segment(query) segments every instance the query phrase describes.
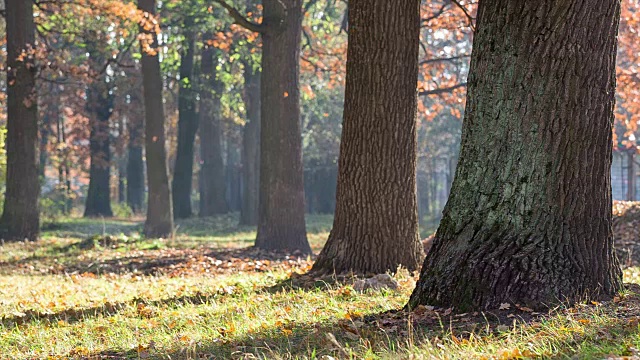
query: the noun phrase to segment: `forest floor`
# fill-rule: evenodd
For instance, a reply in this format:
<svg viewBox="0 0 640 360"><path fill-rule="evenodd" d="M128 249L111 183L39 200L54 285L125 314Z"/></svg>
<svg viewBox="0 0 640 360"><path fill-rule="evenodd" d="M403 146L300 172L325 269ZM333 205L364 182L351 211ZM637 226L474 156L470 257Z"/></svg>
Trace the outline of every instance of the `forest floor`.
<svg viewBox="0 0 640 360"><path fill-rule="evenodd" d="M299 258L294 255L264 253L250 248L255 235L250 228L238 228L236 216L180 221L175 238L166 240L145 240L140 238L141 225L138 221L69 219L46 225L43 238L39 242L3 244L0 254L0 359L201 359L303 358L314 359L491 359L554 358L596 359L640 357L640 267L628 266L624 271L626 290L610 302L581 304L572 308L557 307L542 315L524 307L507 308L494 312L451 315L451 310L420 307L409 313L400 311L415 285L415 275L401 270L394 277L399 285L398 289L355 291L352 278L307 279L306 286L297 286L313 262L313 257ZM332 219L327 216L309 216L308 221L309 239L316 254L327 238Z"/></svg>

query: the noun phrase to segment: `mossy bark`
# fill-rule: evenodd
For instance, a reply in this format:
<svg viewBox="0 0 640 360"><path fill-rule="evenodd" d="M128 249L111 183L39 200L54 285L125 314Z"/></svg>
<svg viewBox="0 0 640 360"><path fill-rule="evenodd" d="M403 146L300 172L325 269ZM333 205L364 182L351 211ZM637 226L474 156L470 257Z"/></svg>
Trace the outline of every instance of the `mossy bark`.
<svg viewBox="0 0 640 360"><path fill-rule="evenodd" d="M477 30L474 39L460 158L450 196L432 247L424 263L418 284L409 301L409 307L425 304L456 308L461 311L495 308L506 302L538 308L560 303L609 297L621 289L621 272L614 251L611 225L612 209L610 176L615 78L616 37L620 3L616 0L586 0L581 2L481 0L478 11Z"/></svg>

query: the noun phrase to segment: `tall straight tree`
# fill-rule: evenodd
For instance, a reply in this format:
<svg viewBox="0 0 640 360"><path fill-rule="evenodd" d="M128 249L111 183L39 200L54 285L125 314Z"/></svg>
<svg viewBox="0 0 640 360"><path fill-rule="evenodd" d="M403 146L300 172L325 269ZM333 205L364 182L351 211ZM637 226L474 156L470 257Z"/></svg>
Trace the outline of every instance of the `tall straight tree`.
<svg viewBox="0 0 640 360"><path fill-rule="evenodd" d="M145 114L145 147L147 170L148 197L147 216L144 228L145 237L169 237L173 231L173 222L171 189L169 181L165 140L163 97L162 93L163 87L157 50L158 46L157 35L154 31L154 27L141 25L141 33L145 36L141 40L143 89ZM155 16L155 0L138 0L138 8L151 16ZM151 22L150 18L146 19Z"/></svg>
<svg viewBox="0 0 640 360"><path fill-rule="evenodd" d="M418 64L420 21L419 0L410 0L391 3L386 0L350 0L348 5L349 27L344 117L340 151L336 209L333 227L327 243L315 263L313 271L332 272L382 273L396 270L401 265L411 270L418 270L423 253L418 231L416 183L416 158L417 142L416 127Z"/></svg>
<svg viewBox="0 0 640 360"><path fill-rule="evenodd" d="M194 147L195 138L198 126L198 120L195 106L196 102L196 94L193 84L195 48L195 33L191 30L193 21L188 17L184 22L183 26L186 30L185 39L182 45L181 60L179 69L180 81L178 100L178 137L177 148L172 185L172 191L174 211L174 216L178 219L191 217L193 214L191 202L193 175Z"/></svg>
<svg viewBox="0 0 640 360"><path fill-rule="evenodd" d="M113 215L111 207L110 190L111 164L110 133L110 120L112 112L114 97L111 91L106 72L97 74L88 87L86 91L87 98L86 103L86 108L89 118L91 127L90 136L90 182L86 200L84 216L88 217L103 216L109 217ZM88 41L87 47L90 55L90 59L93 63L102 65L103 59L95 41Z"/></svg>
<svg viewBox="0 0 640 360"><path fill-rule="evenodd" d="M142 118L134 117L127 122L129 135L128 146L128 150L126 174L127 178L126 187L126 192L127 204L135 214L141 213L143 208L144 200L145 183L144 178L143 141L144 124ZM140 105L140 101L139 96L132 96L132 103Z"/></svg>
<svg viewBox="0 0 640 360"><path fill-rule="evenodd" d="M268 28L262 35L261 119L260 144L260 178L258 224L256 247L271 250L297 250L307 254L311 251L306 235L301 134L300 109L299 72L300 44L302 29L302 0L263 0L264 23Z"/></svg>
<svg viewBox="0 0 640 360"><path fill-rule="evenodd" d="M39 234L39 206L38 201L40 189L38 173L38 114L35 83L36 69L34 62L35 55L30 51L35 49L35 30L33 18L33 5L32 1L14 0L6 0L7 74L7 166L6 189L3 213L0 222L3 228L2 238L6 240L36 240Z"/></svg>
<svg viewBox="0 0 640 360"><path fill-rule="evenodd" d="M227 213L229 210L225 195L224 164L223 160L221 139L222 135L221 126L221 97L224 85L217 77L216 69L218 58L217 49L204 43L201 57L201 73L202 81L200 95L200 144L202 164L199 176L200 196L200 216L209 216ZM211 33L205 35L205 40L211 39Z"/></svg>
<svg viewBox="0 0 640 360"><path fill-rule="evenodd" d="M307 253L311 251L306 235L305 217L300 112L299 65L303 13L302 8L302 0L263 0L263 21L260 25L251 22L222 0L215 0L228 10L237 23L253 31L259 32L262 37L261 119L260 148L260 178L258 224L256 247L269 250L292 250Z"/></svg>
<svg viewBox="0 0 640 360"><path fill-rule="evenodd" d="M450 196L432 247L424 263L418 284L409 301L409 307L425 304L456 308L461 311L496 308L502 303L515 303L534 308L555 304L611 296L621 289L621 272L614 251L612 237L612 206L610 177L615 76L616 39L620 7L619 0L592 0L561 2L550 0L531 1L481 0L479 4L476 33L474 39L460 158Z"/></svg>
<svg viewBox="0 0 640 360"><path fill-rule="evenodd" d="M242 150L242 156L243 194L240 215L240 225L247 225L256 226L258 222L258 208L260 160L260 71L253 68L252 64L244 63L244 92L243 96L246 112L246 122L243 129L242 140L243 145Z"/></svg>

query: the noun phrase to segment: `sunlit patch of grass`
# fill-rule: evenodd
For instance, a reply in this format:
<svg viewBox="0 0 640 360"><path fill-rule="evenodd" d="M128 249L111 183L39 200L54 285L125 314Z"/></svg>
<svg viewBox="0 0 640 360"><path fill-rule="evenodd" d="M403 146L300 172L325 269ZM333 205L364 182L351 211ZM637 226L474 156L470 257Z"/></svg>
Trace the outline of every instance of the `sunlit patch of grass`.
<svg viewBox="0 0 640 360"><path fill-rule="evenodd" d="M175 272L144 274L134 267L116 266L121 272L116 273L96 271L102 263L116 264L140 258L144 260L175 253L185 257L184 261L201 261L197 257L215 250L242 248L252 244L255 229L236 227L237 216L183 221L175 239L143 239L135 235L138 222L66 219L62 227L48 232L39 242L5 244L0 252L0 359L67 358L133 358L181 359L210 358L321 359L327 356L339 359L483 359L559 358L602 359L611 356L635 355L640 345L640 301L637 295L628 293L609 303L580 305L570 309L560 309L528 324L516 323L496 324L476 316L468 329L455 327L443 316L429 323L410 322L408 313L395 317L379 314L404 307L416 279L403 271L395 276L400 285L398 291L385 290L357 293L350 285L338 282L308 290L280 286L291 274L308 270L309 261L291 262L279 267L265 259L266 268L241 270L238 266L220 273L188 268ZM331 225L331 216L313 216L308 220L309 240L317 252L327 238ZM101 228L112 230L110 241L80 246L89 236L104 234ZM640 283L640 268L627 268L624 274L626 283ZM66 236L73 233L83 237Z"/></svg>

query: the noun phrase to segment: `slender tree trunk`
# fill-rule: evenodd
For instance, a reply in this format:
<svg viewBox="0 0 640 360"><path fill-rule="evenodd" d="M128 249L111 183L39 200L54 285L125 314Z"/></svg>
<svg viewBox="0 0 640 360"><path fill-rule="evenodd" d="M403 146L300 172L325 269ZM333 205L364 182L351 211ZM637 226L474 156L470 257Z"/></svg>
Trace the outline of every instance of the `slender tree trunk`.
<svg viewBox="0 0 640 360"><path fill-rule="evenodd" d="M628 201L635 201L635 192L636 174L635 159L634 161L635 153L635 149L627 153L627 177L628 181L627 198Z"/></svg>
<svg viewBox="0 0 640 360"><path fill-rule="evenodd" d="M90 141L90 180L88 192L86 200L84 217L94 217L98 216L111 217L113 213L111 208L110 187L111 165L110 133L109 124L112 111L113 101L113 96L110 92L109 85L106 81L104 74L101 78L94 81L87 90L87 109L89 114L91 126Z"/></svg>
<svg viewBox="0 0 640 360"><path fill-rule="evenodd" d="M1 222L4 232L1 236L6 240L36 240L39 234L39 199L40 185L38 175L38 114L35 84L36 67L30 50L34 48L35 41L32 2L20 0L6 0L7 74L7 125L8 133L6 142L7 154L6 192ZM20 60L23 51L29 55Z"/></svg>
<svg viewBox="0 0 640 360"><path fill-rule="evenodd" d="M222 154L221 135L221 107L220 98L224 88L222 82L217 77L216 69L217 55L216 49L206 45L202 51L201 66L201 71L203 79L203 85L200 94L200 143L202 162L199 179L200 191L200 211L199 215L203 217L227 213L229 210L225 195L224 166ZM204 38L210 39L210 35Z"/></svg>
<svg viewBox="0 0 640 360"><path fill-rule="evenodd" d="M180 84L178 98L178 109L179 113L178 126L178 136L177 149L174 170L174 175L172 180L174 215L176 219L191 217L193 215L191 203L193 176L194 146L196 133L198 126L198 120L195 108L195 93L193 85L193 80L195 45L195 34L191 31L187 30L185 35L186 39L183 45L183 50L181 55L180 72ZM192 26L187 22L184 27Z"/></svg>
<svg viewBox="0 0 640 360"><path fill-rule="evenodd" d="M244 77L244 99L247 121L243 129L242 140L243 144L242 155L243 193L242 204L240 214L240 225L249 225L253 226L257 225L258 219L258 207L260 160L260 71L254 70L250 64L245 64Z"/></svg>
<svg viewBox="0 0 640 360"><path fill-rule="evenodd" d="M474 39L460 157L451 193L431 250L426 259L416 288L408 304L413 308L421 303L454 308L460 311L497 308L502 303L518 303L535 309L551 305L614 296L622 287L621 271L614 252L611 227L612 209L610 172L612 152L612 133L615 80L616 37L620 6L618 0L586 0L581 2L481 0L479 4L477 30Z"/></svg>
<svg viewBox="0 0 640 360"><path fill-rule="evenodd" d="M143 150L143 136L144 126L143 119L132 119L128 122L129 130L129 137L127 163L126 173L127 177L126 185L127 203L133 212L137 214L143 212L145 189L144 171Z"/></svg>
<svg viewBox="0 0 640 360"><path fill-rule="evenodd" d="M141 63L142 67L145 111L145 145L148 185L149 190L147 212L147 216L144 229L145 236L151 238L172 236L173 228L173 217L172 210L171 189L169 181L165 140L163 98L162 92L163 88L158 55L144 51L143 46ZM155 16L155 0L138 0L138 7L143 11ZM152 47L156 50L158 46L156 34L142 28L141 31L153 39Z"/></svg>
<svg viewBox="0 0 640 360"><path fill-rule="evenodd" d="M126 204L126 174L127 162L128 162L126 154L124 150L125 123L127 120L125 116L120 116L118 124L118 135L116 151L118 155L118 203L122 204Z"/></svg>
<svg viewBox="0 0 640 360"><path fill-rule="evenodd" d="M416 152L417 148L416 117L416 86L418 78L418 54L420 22L419 0L401 2L349 0L349 37L344 117L340 151L336 209L333 228L326 244L314 265L313 271L330 272L382 273L397 270L399 265L411 270L418 269L423 253L418 234L416 179Z"/></svg>
<svg viewBox="0 0 640 360"><path fill-rule="evenodd" d="M39 133L39 164L38 173L41 183L44 184L45 180L45 173L48 160L48 154L49 138L51 135L51 126L53 119L53 117L56 112L53 108L58 106L57 102L54 103L55 99L49 99L49 103L45 104L45 109L40 126Z"/></svg>
<svg viewBox="0 0 640 360"><path fill-rule="evenodd" d="M226 145L226 151L227 159L225 172L226 180L226 185L227 202L231 211L239 211L241 207L241 182L240 159L241 156L238 141L231 133L227 138ZM238 129L229 129L229 133L234 132Z"/></svg>
<svg viewBox="0 0 640 360"><path fill-rule="evenodd" d="M302 28L302 15L301 0L264 0L264 24L271 28L262 34L263 46L261 90L261 120L264 125L261 129L259 216L256 247L271 250L296 250L306 254L312 252L306 237L301 135L300 115L299 70L300 43Z"/></svg>
<svg viewBox="0 0 640 360"><path fill-rule="evenodd" d="M55 117L56 121L57 139L57 143L59 163L58 171L59 175L59 188L64 191L65 206L64 207L64 213L69 214L72 206L71 191L71 186L69 174L69 161L68 157L69 153L66 142L66 129L64 119L64 117L59 114ZM59 97L59 92L55 94Z"/></svg>

